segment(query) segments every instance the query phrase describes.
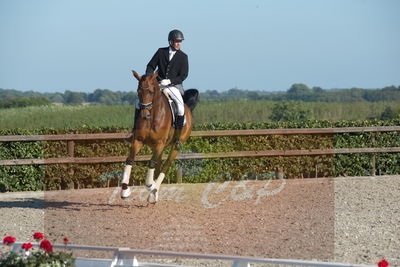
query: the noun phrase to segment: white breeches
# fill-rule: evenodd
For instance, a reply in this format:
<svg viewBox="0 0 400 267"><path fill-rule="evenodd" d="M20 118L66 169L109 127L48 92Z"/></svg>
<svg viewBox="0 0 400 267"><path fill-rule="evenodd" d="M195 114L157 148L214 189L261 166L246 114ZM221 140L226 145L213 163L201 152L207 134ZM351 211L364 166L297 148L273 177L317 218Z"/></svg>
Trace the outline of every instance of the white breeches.
<svg viewBox="0 0 400 267"><path fill-rule="evenodd" d="M172 86L161 86L159 87L163 90L167 90L168 93L172 99L176 104L178 109L178 111L177 111L179 116L183 116L184 114L184 104L182 96L180 92L176 87Z"/></svg>

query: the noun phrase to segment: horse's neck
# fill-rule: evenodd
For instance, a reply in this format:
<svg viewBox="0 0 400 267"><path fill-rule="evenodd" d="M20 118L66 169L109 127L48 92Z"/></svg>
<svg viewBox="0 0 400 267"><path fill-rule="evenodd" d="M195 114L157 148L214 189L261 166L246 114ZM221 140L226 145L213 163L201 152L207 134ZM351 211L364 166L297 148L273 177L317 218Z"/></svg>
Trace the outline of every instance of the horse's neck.
<svg viewBox="0 0 400 267"><path fill-rule="evenodd" d="M166 107L168 108L168 103L166 98L164 94L161 90L162 89L157 89L155 93L155 96L154 96L156 100L154 104L156 109L159 111ZM159 112L156 112L155 116L157 116L157 113Z"/></svg>

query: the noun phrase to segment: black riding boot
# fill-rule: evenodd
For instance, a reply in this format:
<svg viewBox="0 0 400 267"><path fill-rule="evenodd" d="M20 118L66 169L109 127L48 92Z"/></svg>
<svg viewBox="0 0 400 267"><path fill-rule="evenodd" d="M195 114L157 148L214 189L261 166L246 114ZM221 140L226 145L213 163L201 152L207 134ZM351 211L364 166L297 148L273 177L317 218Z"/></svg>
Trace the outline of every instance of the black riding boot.
<svg viewBox="0 0 400 267"><path fill-rule="evenodd" d="M175 147L177 150L181 150L182 148L182 144L180 140L180 138L182 131L184 123L184 115L182 116L177 116L175 126L175 130L173 140L174 144L175 142Z"/></svg>

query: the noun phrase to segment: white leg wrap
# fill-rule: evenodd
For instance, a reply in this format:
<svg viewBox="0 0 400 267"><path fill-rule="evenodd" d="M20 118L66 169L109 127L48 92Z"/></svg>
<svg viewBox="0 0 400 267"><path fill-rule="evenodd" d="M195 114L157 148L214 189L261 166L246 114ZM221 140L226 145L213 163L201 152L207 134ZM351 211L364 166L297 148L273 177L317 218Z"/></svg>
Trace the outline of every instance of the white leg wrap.
<svg viewBox="0 0 400 267"><path fill-rule="evenodd" d="M156 182L157 189L159 189L161 184L162 184L164 177L165 179L165 175L164 173L160 173L156 181Z"/></svg>
<svg viewBox="0 0 400 267"><path fill-rule="evenodd" d="M132 165L126 165L124 169L123 177L122 182L122 184L129 184L130 175L131 173ZM124 198L122 199L129 197L131 193L131 189L128 187L127 189L123 190L121 190L121 198Z"/></svg>
<svg viewBox="0 0 400 267"><path fill-rule="evenodd" d="M128 198L131 194L131 190L129 187L125 190L121 190L121 198Z"/></svg>
<svg viewBox="0 0 400 267"><path fill-rule="evenodd" d="M123 176L122 183L129 184L130 175L131 173L132 165L126 165L124 171Z"/></svg>
<svg viewBox="0 0 400 267"><path fill-rule="evenodd" d="M154 176L155 168L149 168L147 173L146 180L146 189L149 191L151 191L155 189L156 187L154 180Z"/></svg>
<svg viewBox="0 0 400 267"><path fill-rule="evenodd" d="M155 168L149 168L147 173L146 180L146 185L149 185L154 184L154 176Z"/></svg>
<svg viewBox="0 0 400 267"><path fill-rule="evenodd" d="M164 173L160 173L157 179L153 185L155 190L153 192L153 189L149 190L150 192L149 196L148 197L148 202L151 203L156 204L154 203L158 202L158 198L159 194L160 186L162 182L165 177L165 175Z"/></svg>

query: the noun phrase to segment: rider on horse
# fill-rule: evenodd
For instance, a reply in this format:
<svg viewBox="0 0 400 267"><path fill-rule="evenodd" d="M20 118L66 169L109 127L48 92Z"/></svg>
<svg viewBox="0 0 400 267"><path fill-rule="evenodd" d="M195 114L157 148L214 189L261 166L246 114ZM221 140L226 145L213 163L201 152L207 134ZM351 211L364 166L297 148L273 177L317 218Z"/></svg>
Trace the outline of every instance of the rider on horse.
<svg viewBox="0 0 400 267"><path fill-rule="evenodd" d="M176 128L173 140L179 147L180 145L179 138L181 134L185 119L184 116L184 102L182 96L184 92L182 82L187 78L189 66L188 65L188 57L180 48L184 37L182 32L177 29L170 31L168 37L169 47L159 48L149 62L146 69L146 75L152 75L157 68L158 76L157 78L160 84L160 88L167 91L169 95L175 103L177 107L177 117L175 123L175 128Z"/></svg>
<svg viewBox="0 0 400 267"><path fill-rule="evenodd" d="M121 198L125 199L130 196L131 191L128 186L132 168L135 163L135 158L143 146L146 145L152 149L152 156L148 165L148 171L146 177L146 187L149 192L148 202L153 203L157 203L160 187L171 165L181 151L182 144L190 137L192 129L192 113L199 100L199 92L195 89L190 89L185 92L183 90L182 83L188 76L188 56L179 49L184 39L182 32L178 30L173 30L168 34L169 47L159 48L148 64L146 70L146 75L141 76L133 70L133 75L139 82L137 91L138 97L138 102L136 106L134 127L135 131L131 141L132 145L124 170L121 185ZM174 114L170 110L170 104L163 92L168 94L175 104L177 111L175 123L173 123ZM167 159L164 161L162 157L165 149L169 146L171 146Z"/></svg>

